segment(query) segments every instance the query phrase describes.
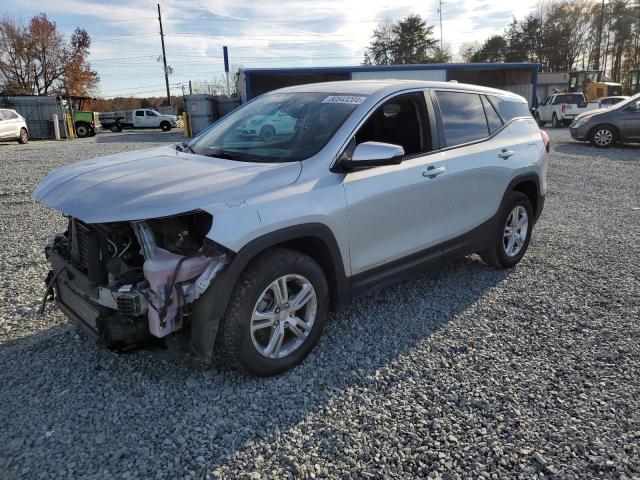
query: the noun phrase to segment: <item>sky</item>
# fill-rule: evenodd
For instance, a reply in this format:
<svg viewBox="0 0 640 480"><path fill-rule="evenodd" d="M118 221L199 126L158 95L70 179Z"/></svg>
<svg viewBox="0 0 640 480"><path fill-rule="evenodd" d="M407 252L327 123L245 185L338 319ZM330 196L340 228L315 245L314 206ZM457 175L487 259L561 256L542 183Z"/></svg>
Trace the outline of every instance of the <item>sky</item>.
<svg viewBox="0 0 640 480"><path fill-rule="evenodd" d="M397 20L413 13L421 15L434 29L434 37L440 39L438 0L407 1L403 0L237 0L233 2L216 0L161 0L161 6L167 61L173 72L170 76L171 93L179 96L188 80L204 82L223 78L222 45L228 45L230 63L249 68L349 65L361 65L364 51L379 20L386 18ZM34 15L44 12L68 37L77 26L86 29L92 39L90 62L101 78L97 96L162 96L165 91L156 1L97 0L0 0L0 15L7 15L27 21ZM535 8L536 0L443 0L442 5L442 27L444 44L456 57L463 42L482 41L492 34L502 33L513 17L522 18Z"/></svg>

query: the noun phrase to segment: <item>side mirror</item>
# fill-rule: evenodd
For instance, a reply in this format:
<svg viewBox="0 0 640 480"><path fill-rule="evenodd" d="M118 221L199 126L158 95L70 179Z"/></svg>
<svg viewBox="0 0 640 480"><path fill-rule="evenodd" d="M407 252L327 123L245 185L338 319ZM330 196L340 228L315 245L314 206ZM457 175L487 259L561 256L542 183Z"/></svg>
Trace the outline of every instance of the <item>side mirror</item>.
<svg viewBox="0 0 640 480"><path fill-rule="evenodd" d="M349 171L356 170L363 168L373 167L387 165L395 165L400 164L405 153L402 146L385 143L369 141L357 145L350 156L342 159L340 163L342 168Z"/></svg>

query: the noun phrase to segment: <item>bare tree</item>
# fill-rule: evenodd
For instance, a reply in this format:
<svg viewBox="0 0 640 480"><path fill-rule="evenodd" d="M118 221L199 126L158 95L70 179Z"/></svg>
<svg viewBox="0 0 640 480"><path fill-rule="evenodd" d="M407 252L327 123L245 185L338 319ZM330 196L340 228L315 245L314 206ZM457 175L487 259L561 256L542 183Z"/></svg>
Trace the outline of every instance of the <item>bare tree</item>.
<svg viewBox="0 0 640 480"><path fill-rule="evenodd" d="M56 29L55 23L50 21L44 13L34 17L25 25L7 17L0 21L0 81L2 81L2 88L6 93L47 95L51 93L63 93L73 95L85 95L97 86L98 77L86 60L91 42L89 35L85 30L78 28L72 35L69 42L65 41L63 34Z"/></svg>

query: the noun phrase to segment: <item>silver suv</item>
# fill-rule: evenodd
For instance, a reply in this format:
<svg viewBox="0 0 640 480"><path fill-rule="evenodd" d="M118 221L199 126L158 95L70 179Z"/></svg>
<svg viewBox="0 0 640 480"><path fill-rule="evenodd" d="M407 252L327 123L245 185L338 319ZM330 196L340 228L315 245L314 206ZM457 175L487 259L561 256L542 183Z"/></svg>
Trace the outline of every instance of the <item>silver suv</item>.
<svg viewBox="0 0 640 480"><path fill-rule="evenodd" d="M232 364L254 375L277 375L302 361L317 343L330 311L365 293L442 262L478 252L487 264L501 269L515 266L523 257L544 202L548 139L538 128L523 98L504 91L462 84L390 80L335 82L291 87L265 94L227 115L188 144L123 153L70 165L49 174L34 191L35 199L69 216L68 230L48 243L45 251L52 268L47 281L47 295L83 330L114 348L126 348L151 336L162 337L183 331L194 353L210 362L215 346ZM253 124L266 118L294 120L292 128L274 128L273 135L249 135Z"/></svg>

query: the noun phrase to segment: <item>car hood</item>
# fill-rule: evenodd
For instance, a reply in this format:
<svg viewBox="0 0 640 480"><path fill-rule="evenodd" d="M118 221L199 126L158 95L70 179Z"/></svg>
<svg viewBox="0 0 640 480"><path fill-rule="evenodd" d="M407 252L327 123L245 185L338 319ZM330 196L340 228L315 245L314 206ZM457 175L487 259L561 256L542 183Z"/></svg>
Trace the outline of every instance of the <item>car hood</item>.
<svg viewBox="0 0 640 480"><path fill-rule="evenodd" d="M581 113L575 117L575 120L578 120L587 116L591 116L603 113L610 112L612 108L601 108L599 109L595 109L586 111L582 113Z"/></svg>
<svg viewBox="0 0 640 480"><path fill-rule="evenodd" d="M173 147L162 147L125 153L79 162L53 171L34 189L33 196L37 201L87 223L99 223L148 219L178 214L221 203L243 200L255 195L293 183L298 177L302 168L300 162L282 163L254 163L228 160L178 152Z"/></svg>

